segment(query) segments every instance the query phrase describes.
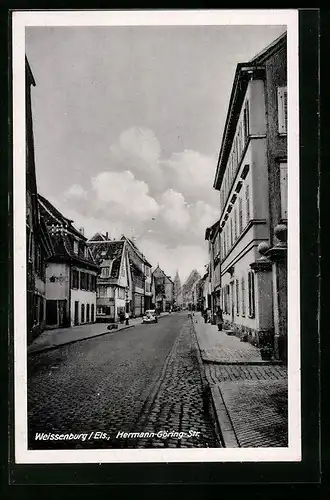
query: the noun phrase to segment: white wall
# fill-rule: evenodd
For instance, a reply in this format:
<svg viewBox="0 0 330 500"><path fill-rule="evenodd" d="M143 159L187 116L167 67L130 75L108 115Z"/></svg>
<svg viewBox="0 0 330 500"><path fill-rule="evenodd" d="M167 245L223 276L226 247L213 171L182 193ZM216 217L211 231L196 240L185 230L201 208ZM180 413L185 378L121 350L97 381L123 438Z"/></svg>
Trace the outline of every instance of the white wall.
<svg viewBox="0 0 330 500"><path fill-rule="evenodd" d="M48 263L46 267L46 300L63 300L69 298L69 274L70 270L68 265L64 263ZM49 281L53 277L55 278L55 282Z"/></svg>
<svg viewBox="0 0 330 500"><path fill-rule="evenodd" d="M78 311L79 323L81 323L81 304L85 304L85 324L86 322L86 308L87 304L90 304L90 323L91 321L91 305L94 304L94 323L96 316L96 292L81 290L71 289L71 316L70 320L73 327L74 321L75 301L79 301Z"/></svg>

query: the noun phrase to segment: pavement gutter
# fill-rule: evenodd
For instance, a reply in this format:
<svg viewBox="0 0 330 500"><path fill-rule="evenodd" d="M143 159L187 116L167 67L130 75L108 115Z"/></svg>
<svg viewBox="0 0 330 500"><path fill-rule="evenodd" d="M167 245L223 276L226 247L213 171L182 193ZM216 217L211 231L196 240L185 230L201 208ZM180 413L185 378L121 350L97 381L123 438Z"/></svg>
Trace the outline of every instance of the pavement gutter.
<svg viewBox="0 0 330 500"><path fill-rule="evenodd" d="M223 447L226 447L226 442L223 433L221 423L218 416L217 407L215 403L214 393L212 392L212 388L207 377L203 361L200 347L193 318L191 318L193 329L194 338L197 346L196 351L196 357L199 365L200 371L204 386L207 392L208 405L210 413L211 418L214 424L216 437Z"/></svg>

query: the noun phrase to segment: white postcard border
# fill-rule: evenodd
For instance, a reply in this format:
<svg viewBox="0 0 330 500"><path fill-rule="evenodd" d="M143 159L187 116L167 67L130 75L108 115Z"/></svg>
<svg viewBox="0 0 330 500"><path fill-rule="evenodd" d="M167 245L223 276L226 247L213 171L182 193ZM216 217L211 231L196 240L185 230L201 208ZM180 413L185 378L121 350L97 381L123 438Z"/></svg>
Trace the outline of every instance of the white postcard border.
<svg viewBox="0 0 330 500"><path fill-rule="evenodd" d="M169 11L19 11L13 12L12 24L13 42L13 180L14 281L14 375L15 443L15 464L84 463L187 462L276 462L301 460L301 412L300 389L300 310L299 181L299 131L298 10L235 10ZM242 448L234 449L220 448L194 449L64 450L27 450L27 371L26 332L26 253L25 160L25 26L126 26L188 25L287 25L288 65L288 273L288 405L289 448Z"/></svg>

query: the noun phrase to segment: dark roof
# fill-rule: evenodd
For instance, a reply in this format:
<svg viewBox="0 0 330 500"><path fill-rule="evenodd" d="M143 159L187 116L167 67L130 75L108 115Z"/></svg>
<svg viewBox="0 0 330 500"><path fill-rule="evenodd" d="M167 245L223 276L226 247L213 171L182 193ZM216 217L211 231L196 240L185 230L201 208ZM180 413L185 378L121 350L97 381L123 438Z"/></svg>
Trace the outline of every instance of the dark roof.
<svg viewBox="0 0 330 500"><path fill-rule="evenodd" d="M29 62L27 58L27 56L25 56L25 65L26 75L26 79L28 83L34 86L36 86L35 80L30 66Z"/></svg>
<svg viewBox="0 0 330 500"><path fill-rule="evenodd" d="M111 272L110 278L115 279L119 277L121 261L125 245L125 241L122 240L118 241L111 241L109 240L93 242L93 241L89 239L88 244L91 252L96 262L100 265L103 260L108 260L112 261Z"/></svg>
<svg viewBox="0 0 330 500"><path fill-rule="evenodd" d="M169 281L172 283L173 283L172 279L167 275L165 273L159 266L158 264L157 266L153 272L152 273L152 274L156 280L157 278L157 276L154 276L154 274L157 270L161 271L162 275Z"/></svg>
<svg viewBox="0 0 330 500"><path fill-rule="evenodd" d="M141 260L150 267L152 267L152 266L145 257L132 240L127 237L123 235L121 239L121 240L125 241L124 240L130 245L132 249L140 259Z"/></svg>
<svg viewBox="0 0 330 500"><path fill-rule="evenodd" d="M86 238L78 231L74 227L71 220L65 217L45 198L38 194L38 202L40 217L48 233L51 242L52 252L48 260L51 261L74 261L89 267L98 268L88 248L87 249L87 256L85 256ZM78 241L78 253L74 253L74 241ZM58 230L56 230L56 226L60 226ZM52 226L54 226L54 230L52 230Z"/></svg>
<svg viewBox="0 0 330 500"><path fill-rule="evenodd" d="M275 40L260 53L248 62L237 64L232 90L229 102L227 114L218 161L213 186L218 191L220 188L225 168L231 149L236 130L237 122L239 118L246 91L250 78L251 72L263 78L265 77L265 69L264 64L269 57L284 47L286 43L286 32Z"/></svg>
<svg viewBox="0 0 330 500"><path fill-rule="evenodd" d="M286 42L287 36L287 32L285 32L277 38L272 42L253 58L248 62L253 63L263 64L272 54L276 52L280 49L281 45L284 46Z"/></svg>

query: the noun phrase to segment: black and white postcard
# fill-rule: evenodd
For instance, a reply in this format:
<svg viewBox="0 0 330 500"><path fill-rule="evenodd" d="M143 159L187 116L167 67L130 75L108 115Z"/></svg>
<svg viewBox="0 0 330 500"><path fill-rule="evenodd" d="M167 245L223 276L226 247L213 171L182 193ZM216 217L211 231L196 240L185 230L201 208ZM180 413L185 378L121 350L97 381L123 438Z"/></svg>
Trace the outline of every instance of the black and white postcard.
<svg viewBox="0 0 330 500"><path fill-rule="evenodd" d="M13 79L14 305L15 463L20 464L175 462L300 462L301 456L300 363L298 10L119 11L13 11Z"/></svg>

